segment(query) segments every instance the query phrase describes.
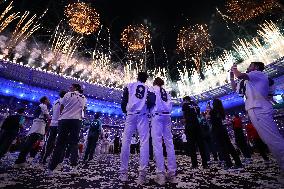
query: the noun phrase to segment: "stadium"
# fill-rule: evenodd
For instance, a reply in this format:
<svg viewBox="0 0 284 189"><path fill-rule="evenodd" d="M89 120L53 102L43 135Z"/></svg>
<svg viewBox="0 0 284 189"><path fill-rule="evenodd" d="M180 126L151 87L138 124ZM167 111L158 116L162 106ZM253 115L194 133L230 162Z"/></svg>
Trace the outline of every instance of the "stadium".
<svg viewBox="0 0 284 189"><path fill-rule="evenodd" d="M269 87L269 102L273 108L273 121L281 141L284 136L284 56L283 5L277 1L217 1L204 7L211 14L202 20L208 24L200 24L201 13L183 8L183 3L162 9L157 8L160 4L152 4L158 11L146 11L148 6L144 5L138 8L130 2L124 4L111 1L49 2L43 5L33 0L34 6L27 2L3 1L0 5L0 126L5 125L9 116L18 114L19 109L24 108L24 122L6 150L0 146L0 188L154 188L158 187L171 188L280 188L284 186L278 179L278 175L283 173L281 162L275 155L276 151L262 134L258 133L263 142L269 160L264 159L256 145L251 139L246 126L253 122L246 108L247 93L236 92L231 82L242 81L238 76L230 76L235 65L241 74L245 72L252 62L261 62L264 66L263 73L273 82ZM170 112L162 111L170 116L172 140L177 167L175 171L176 182L159 180L156 161L157 148L152 142L154 136L150 136L150 150L146 181L141 183L140 176L139 160L142 156L141 130L136 128L129 144L124 143L123 137L129 125L128 118L132 114L123 110L123 106L126 88L128 97L128 108L131 92L129 83L136 83L141 72L147 73L148 78L144 86L155 86L155 80L158 76L164 83L163 87L169 94L172 106ZM47 107L51 123L54 118L54 107L62 91L68 91L74 84L79 85L86 100L86 110L80 119L81 126L78 133L76 175L72 166L73 151L66 147L60 168L50 175L46 173L57 155L54 149L45 165L41 162L46 151L52 127L47 122L44 134L30 146L24 167L16 167L20 155L26 147L35 125L36 113L43 96L50 100ZM198 161L203 162L202 150L198 139L190 139L191 133L187 134L191 121L185 115L184 103L186 95L198 106L200 114L198 119L201 126L202 114L211 133L213 125L211 109L219 98L226 113L220 124L225 128L229 140L242 162L242 167L228 167L222 146L217 141L215 151L211 149L213 142L206 143L203 134L193 133L198 138L202 138L206 150L208 166L193 166L192 141L197 140L195 149ZM91 126L95 116L100 114L101 132L94 146L94 158L86 163L83 157L86 152ZM128 180L124 182L120 175L124 145L129 145L130 153ZM244 143L238 143L234 121L237 115L241 121ZM169 162L167 139L163 136L161 152ZM147 112L147 127L153 128L153 117L158 113ZM0 140L3 145L7 134L4 126L1 130ZM164 17L175 16L183 20L176 23L174 18L163 21ZM119 7L119 10L106 14L110 6ZM203 5L193 1L191 6L203 9ZM127 4L133 7L134 12L125 13ZM170 165L165 164L166 174L165 179L168 179ZM249 158L243 150L244 145L249 148ZM53 140L56 149L59 139ZM232 151L227 149L236 163ZM277 143L281 152L283 144ZM235 7L247 7L246 11ZM220 38L220 31L225 34ZM60 117L65 110L60 110ZM174 10L167 14L169 8ZM116 18L122 21L115 23ZM163 30L171 30L173 34ZM139 116L145 116L138 111ZM219 155L216 159L214 152ZM179 10L183 16L179 17Z"/></svg>

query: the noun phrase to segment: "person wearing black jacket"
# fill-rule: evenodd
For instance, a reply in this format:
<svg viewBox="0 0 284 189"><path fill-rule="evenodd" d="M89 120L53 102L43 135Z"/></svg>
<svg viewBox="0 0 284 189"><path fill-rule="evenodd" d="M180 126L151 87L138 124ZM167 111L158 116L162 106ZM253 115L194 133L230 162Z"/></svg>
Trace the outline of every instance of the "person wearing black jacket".
<svg viewBox="0 0 284 189"><path fill-rule="evenodd" d="M24 113L24 108L21 108L17 110L17 114L8 116L4 121L1 129L0 136L0 159L8 152L9 148L14 140L17 136L20 129L25 120L23 115Z"/></svg>
<svg viewBox="0 0 284 189"><path fill-rule="evenodd" d="M235 149L230 139L226 128L223 124L222 122L225 118L225 111L221 100L217 99L213 99L213 109L210 111L210 115L212 127L212 132L217 143L219 150L223 157L226 164L225 169L230 169L233 165L231 160L230 155L233 157L235 164L235 168L241 168L242 164L238 154Z"/></svg>
<svg viewBox="0 0 284 189"><path fill-rule="evenodd" d="M197 168L198 166L197 156L196 151L197 151L196 146L199 148L200 153L202 161L202 164L203 168L207 169L208 167L207 161L202 133L201 127L198 118L200 115L200 109L198 105L188 96L183 97L183 104L182 109L183 113L183 117L185 121L185 133L187 137L188 145L192 163L192 168Z"/></svg>

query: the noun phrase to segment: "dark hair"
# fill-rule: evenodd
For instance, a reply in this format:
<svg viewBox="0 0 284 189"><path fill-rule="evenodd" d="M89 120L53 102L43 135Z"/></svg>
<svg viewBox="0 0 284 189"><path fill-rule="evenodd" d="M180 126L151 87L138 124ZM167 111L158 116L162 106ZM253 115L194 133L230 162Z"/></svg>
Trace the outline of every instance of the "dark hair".
<svg viewBox="0 0 284 189"><path fill-rule="evenodd" d="M214 99L213 102L213 111L217 113L221 113L220 114L223 120L225 117L225 111L221 100L219 99Z"/></svg>
<svg viewBox="0 0 284 189"><path fill-rule="evenodd" d="M263 71L265 68L265 66L263 62L250 62L253 64L258 67L258 71Z"/></svg>
<svg viewBox="0 0 284 189"><path fill-rule="evenodd" d="M59 96L59 97L63 98L66 93L66 91L60 91Z"/></svg>
<svg viewBox="0 0 284 189"><path fill-rule="evenodd" d="M96 119L100 118L101 114L102 113L98 112L94 115L95 120Z"/></svg>
<svg viewBox="0 0 284 189"><path fill-rule="evenodd" d="M153 85L156 85L160 87L164 85L164 83L163 79L162 79L159 77L158 77L154 79Z"/></svg>
<svg viewBox="0 0 284 189"><path fill-rule="evenodd" d="M235 116L237 118L239 118L239 114L236 113Z"/></svg>
<svg viewBox="0 0 284 189"><path fill-rule="evenodd" d="M40 97L40 103L43 103L47 100L49 99L45 96L44 95L41 99Z"/></svg>
<svg viewBox="0 0 284 189"><path fill-rule="evenodd" d="M144 83L146 82L148 78L148 74L145 72L139 72L138 75L137 80Z"/></svg>
<svg viewBox="0 0 284 189"><path fill-rule="evenodd" d="M191 101L191 97L187 96L185 96L184 98L183 96L183 101L187 100L185 101Z"/></svg>
<svg viewBox="0 0 284 189"><path fill-rule="evenodd" d="M73 83L72 85L75 89L77 91L82 94L83 92L83 91L80 84Z"/></svg>
<svg viewBox="0 0 284 189"><path fill-rule="evenodd" d="M24 108L19 108L17 111L18 114L23 114L25 110Z"/></svg>

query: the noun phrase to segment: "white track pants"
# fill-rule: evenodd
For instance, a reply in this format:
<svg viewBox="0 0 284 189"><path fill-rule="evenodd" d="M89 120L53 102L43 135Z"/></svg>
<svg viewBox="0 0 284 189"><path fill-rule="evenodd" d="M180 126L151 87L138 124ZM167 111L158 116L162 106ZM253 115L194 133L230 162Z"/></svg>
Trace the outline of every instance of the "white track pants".
<svg viewBox="0 0 284 189"><path fill-rule="evenodd" d="M122 143L122 147L120 156L121 160L121 164L120 171L122 173L126 173L128 170L128 166L130 151L130 147L132 135L136 132L136 128L137 130L139 135L140 143L140 161L139 172L146 172L146 168L148 164L149 160L149 134L150 136L149 129L149 121L147 115L133 114L135 115L127 115L125 123L125 126L123 134Z"/></svg>
<svg viewBox="0 0 284 189"><path fill-rule="evenodd" d="M151 133L152 141L154 154L156 165L156 172L159 173L164 173L165 171L164 160L162 143L162 139L163 137L164 141L166 147L168 163L168 172L172 174L175 174L177 167L176 163L175 150L174 152L173 137L171 131L171 119L170 115L155 115L152 117L151 126L152 124Z"/></svg>
<svg viewBox="0 0 284 189"><path fill-rule="evenodd" d="M273 119L273 110L272 106L264 106L266 107L259 108L255 108L248 110L249 117L251 120L259 135L263 141L268 147L275 159L276 159L281 170L284 171L284 139L279 132L279 130L276 124Z"/></svg>

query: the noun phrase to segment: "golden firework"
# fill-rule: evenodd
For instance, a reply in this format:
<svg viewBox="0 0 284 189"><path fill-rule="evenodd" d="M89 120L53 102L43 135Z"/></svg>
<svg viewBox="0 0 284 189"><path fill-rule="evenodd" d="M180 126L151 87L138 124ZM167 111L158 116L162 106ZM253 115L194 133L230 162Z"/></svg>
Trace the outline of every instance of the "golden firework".
<svg viewBox="0 0 284 189"><path fill-rule="evenodd" d="M207 25L204 25L198 24L193 26L187 27L183 27L179 32L177 40L177 49L179 53L184 55L187 60L190 56L194 61L197 69L199 70L201 65L201 59L204 52L208 50L213 46L211 40L210 41L210 36L208 32L208 28Z"/></svg>
<svg viewBox="0 0 284 189"><path fill-rule="evenodd" d="M29 14L30 14L27 10L20 18L12 35L8 43L7 47L8 49L12 49L18 44L23 41L27 40L33 33L39 29L40 29L39 19L42 18L43 15L39 17L36 16L38 15L34 15L30 18L29 19Z"/></svg>
<svg viewBox="0 0 284 189"><path fill-rule="evenodd" d="M9 15L7 15L9 16L5 18L5 17L10 11L13 7L12 5L13 1L6 7L6 8L2 14L0 16L0 32L2 32L11 22L19 17L19 12L17 13L13 13Z"/></svg>
<svg viewBox="0 0 284 189"><path fill-rule="evenodd" d="M125 29L123 30L122 34L121 41L124 47L126 47L130 53L139 52L143 51L150 43L151 38L150 33L147 26L141 24L139 25L130 25Z"/></svg>
<svg viewBox="0 0 284 189"><path fill-rule="evenodd" d="M65 14L68 19L68 23L72 30L78 33L83 34L89 35L97 31L100 25L100 21L99 16L95 9L85 3L79 2L77 3L73 3L68 5L65 10Z"/></svg>
<svg viewBox="0 0 284 189"><path fill-rule="evenodd" d="M280 8L280 5L277 0L263 0L259 1L251 0L228 0L228 1L225 5L228 16L233 20L237 22L241 22L249 20L259 16L268 12L270 12L276 8Z"/></svg>

